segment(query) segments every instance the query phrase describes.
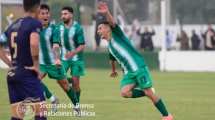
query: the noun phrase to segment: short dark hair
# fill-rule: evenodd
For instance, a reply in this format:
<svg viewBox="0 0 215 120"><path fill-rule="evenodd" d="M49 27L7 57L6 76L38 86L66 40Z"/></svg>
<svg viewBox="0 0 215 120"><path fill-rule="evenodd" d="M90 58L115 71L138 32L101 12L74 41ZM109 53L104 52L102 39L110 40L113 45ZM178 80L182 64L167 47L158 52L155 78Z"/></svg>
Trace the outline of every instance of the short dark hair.
<svg viewBox="0 0 215 120"><path fill-rule="evenodd" d="M98 27L100 24L109 25L110 27L110 23L107 21L101 21L98 23Z"/></svg>
<svg viewBox="0 0 215 120"><path fill-rule="evenodd" d="M46 10L50 11L50 7L46 4L41 4L40 7L40 9Z"/></svg>
<svg viewBox="0 0 215 120"><path fill-rule="evenodd" d="M71 13L73 14L73 8L69 6L64 6L66 7L63 7L61 11L66 10L67 10Z"/></svg>
<svg viewBox="0 0 215 120"><path fill-rule="evenodd" d="M26 12L32 11L34 8L40 5L40 0L23 0L23 7Z"/></svg>

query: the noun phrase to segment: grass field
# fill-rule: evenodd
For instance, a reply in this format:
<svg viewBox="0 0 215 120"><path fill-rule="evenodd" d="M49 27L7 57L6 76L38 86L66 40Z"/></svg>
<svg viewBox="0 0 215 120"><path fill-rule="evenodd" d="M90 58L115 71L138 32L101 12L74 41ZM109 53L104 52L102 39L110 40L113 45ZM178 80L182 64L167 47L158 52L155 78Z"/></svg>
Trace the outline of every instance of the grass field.
<svg viewBox="0 0 215 120"><path fill-rule="evenodd" d="M156 88L156 92L161 96L166 103L170 112L175 116L175 120L215 120L215 77L214 73L195 73L173 72L169 73L165 72L152 71L152 75L154 82L154 87ZM84 104L94 104L94 108L89 109L88 111L95 112L96 115L93 117L84 117L80 118L72 117L49 117L50 120L69 120L73 119L84 120L160 120L160 115L147 98L131 99L125 99L120 97L119 92L119 80L121 77L115 79L109 78L109 70L102 70L88 69L86 76L82 78L81 83L82 90L81 103ZM10 111L9 107L7 87L5 77L5 71L1 70L0 73L0 120L10 120ZM69 103L69 100L63 92L55 82L54 80L45 79L45 82L53 92L53 93L59 97L61 103ZM73 110L67 109L63 111L71 111Z"/></svg>

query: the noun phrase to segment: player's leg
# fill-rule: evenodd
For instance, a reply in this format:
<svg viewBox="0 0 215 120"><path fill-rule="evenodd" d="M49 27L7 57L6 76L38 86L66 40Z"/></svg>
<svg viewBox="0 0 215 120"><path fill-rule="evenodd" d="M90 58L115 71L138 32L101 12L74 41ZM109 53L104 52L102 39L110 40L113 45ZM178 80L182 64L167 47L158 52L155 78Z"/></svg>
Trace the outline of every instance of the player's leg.
<svg viewBox="0 0 215 120"><path fill-rule="evenodd" d="M146 95L153 103L158 110L159 110L163 117L163 120L172 120L173 118L168 112L164 103L162 99L156 95L155 94L152 89L153 88L148 88L144 90L144 91Z"/></svg>
<svg viewBox="0 0 215 120"><path fill-rule="evenodd" d="M20 110L21 111L17 111L19 108L21 102L19 103L20 102L11 104L11 110L12 114L11 112L12 116L11 114L11 120L23 120L24 116L24 112Z"/></svg>
<svg viewBox="0 0 215 120"><path fill-rule="evenodd" d="M37 79L37 77L36 73L28 70L19 69L21 70L16 70L8 72L8 74L7 78L9 95L11 105L12 117L11 119L13 120L17 120L22 119L25 117L29 117L29 116L33 118L34 116L31 115L35 115L38 119L35 120L46 120L45 111L46 111L46 107L43 107L43 109L40 105L45 103L45 99L43 93L42 87L39 79ZM30 113L32 114L29 114L29 111L26 111L26 108L30 108ZM32 99L27 99L30 98Z"/></svg>
<svg viewBox="0 0 215 120"><path fill-rule="evenodd" d="M78 62L73 62L70 67L71 71L71 73L70 73L72 77L72 85L77 97L78 101L79 103L80 101L81 88L80 85L80 78L82 75L83 77L85 73L85 69L84 62L82 61L76 61Z"/></svg>
<svg viewBox="0 0 215 120"><path fill-rule="evenodd" d="M65 66L58 66L52 65L48 71L48 74L50 78L58 80L57 81L57 82L67 95L70 99L75 106L78 103L76 95L74 91L70 86L66 78L66 73L64 67Z"/></svg>
<svg viewBox="0 0 215 120"><path fill-rule="evenodd" d="M41 83L43 87L45 97L51 101L52 102L53 102L57 99L50 91L46 85L42 82Z"/></svg>
<svg viewBox="0 0 215 120"><path fill-rule="evenodd" d="M69 85L69 90L71 87L72 91L71 89L69 93L67 93L67 94L71 100L72 102L73 100L73 104L76 105L78 103L79 105L79 101L76 94L75 90L73 88L74 85L71 83L73 83L73 79L70 77L69 77L66 75L67 82ZM64 68L64 72L67 73L67 72L69 69L73 70L71 69L72 63L73 62L68 61L64 61L63 59L62 64L63 66L62 67ZM64 82L64 79L63 80Z"/></svg>
<svg viewBox="0 0 215 120"><path fill-rule="evenodd" d="M57 106L59 103L59 99L51 93L47 86L42 82L41 82L43 89L45 97L50 100L50 101L52 105L51 109L53 112L57 112Z"/></svg>
<svg viewBox="0 0 215 120"><path fill-rule="evenodd" d="M57 81L58 83L61 87L67 94L67 95L75 106L79 104L78 99L77 101L77 97L74 91L69 85L68 81L65 79L63 80L59 80Z"/></svg>
<svg viewBox="0 0 215 120"><path fill-rule="evenodd" d="M46 116L47 109L45 103L45 101L38 102L34 103L26 103L26 101L22 101L15 103L11 104L11 108L12 114L11 120L21 120L29 118L28 119L34 118L36 120L45 120L47 119Z"/></svg>
<svg viewBox="0 0 215 120"><path fill-rule="evenodd" d="M161 98L160 98L156 95L155 94L155 93L152 88L152 82L151 77L149 71L147 67L143 68L145 69L140 70L137 76L137 86L144 90L145 95L154 103L155 107L159 110L163 117L168 117L169 115L169 114L164 103ZM172 116L170 117L171 119L166 119L168 120L172 120Z"/></svg>
<svg viewBox="0 0 215 120"><path fill-rule="evenodd" d="M49 71L52 70L52 66L48 65L40 65L40 72L39 79L41 80L45 78L48 72L49 75ZM56 101L57 99L48 88L42 81L41 83L43 87L44 93L46 98L50 100L52 102Z"/></svg>
<svg viewBox="0 0 215 120"><path fill-rule="evenodd" d="M121 86L120 84L121 90L121 96L127 98L137 98L145 96L145 95L144 91L136 87L136 83L134 78L133 77L129 75L125 75L123 79L122 81L121 79Z"/></svg>
<svg viewBox="0 0 215 120"><path fill-rule="evenodd" d="M81 92L80 85L80 78L78 75L77 77L75 76L72 77L72 82L73 88L76 94L78 102L80 102L80 96Z"/></svg>
<svg viewBox="0 0 215 120"><path fill-rule="evenodd" d="M40 102L34 103L36 114L35 112L35 116L34 119L37 120L47 120L47 110L45 101Z"/></svg>
<svg viewBox="0 0 215 120"><path fill-rule="evenodd" d="M48 88L42 81L41 82L44 92L45 97L51 101L52 106L52 110L53 112L57 112L57 104L59 104L59 100ZM39 76L40 81L41 80L45 78L47 74L51 73L49 72L52 71L52 66L48 65L40 65L40 72L41 72Z"/></svg>

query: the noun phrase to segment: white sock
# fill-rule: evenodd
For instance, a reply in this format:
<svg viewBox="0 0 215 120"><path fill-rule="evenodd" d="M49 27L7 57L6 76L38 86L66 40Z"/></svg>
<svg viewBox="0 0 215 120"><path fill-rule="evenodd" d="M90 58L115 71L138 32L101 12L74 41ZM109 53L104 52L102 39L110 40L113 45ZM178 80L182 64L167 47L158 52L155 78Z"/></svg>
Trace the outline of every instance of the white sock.
<svg viewBox="0 0 215 120"><path fill-rule="evenodd" d="M54 102L56 99L54 95L52 96L51 96L49 100L52 102Z"/></svg>

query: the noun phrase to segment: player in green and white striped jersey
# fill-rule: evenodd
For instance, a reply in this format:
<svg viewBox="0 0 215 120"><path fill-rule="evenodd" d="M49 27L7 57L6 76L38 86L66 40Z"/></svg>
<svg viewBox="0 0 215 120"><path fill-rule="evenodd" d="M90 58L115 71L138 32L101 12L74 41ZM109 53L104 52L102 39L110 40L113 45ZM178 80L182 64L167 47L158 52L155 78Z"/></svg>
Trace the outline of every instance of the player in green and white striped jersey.
<svg viewBox="0 0 215 120"><path fill-rule="evenodd" d="M162 100L156 95L155 94L152 87L152 82L148 68L145 63L143 58L132 45L121 29L115 22L112 16L109 11L108 7L105 2L100 2L98 6L98 12L105 15L107 20L108 21L101 22L99 26L98 27L98 32L102 39L104 39L108 41L109 42L108 47L108 49L113 59L112 60L116 59L123 69L124 73L124 77L121 81L121 95L126 98L136 98L146 96L152 101L157 109L161 112L162 116L162 120L173 120L173 116L169 114ZM115 76L117 75L115 69L115 67L113 67L111 76ZM111 64L114 65L114 63Z"/></svg>
<svg viewBox="0 0 215 120"><path fill-rule="evenodd" d="M80 84L80 76L83 76L85 71L84 64L83 51L85 47L85 42L83 30L82 26L77 22L75 21L73 21L73 8L71 7L63 7L61 11L61 18L63 22L64 23L59 24L59 25L57 28L59 32L61 43L61 52L62 52L61 56L62 64L63 64L66 71L67 71L70 69L72 78L73 79L69 78L68 79L72 85L76 93L77 99L78 97L78 103L80 100L80 91L81 93Z"/></svg>
<svg viewBox="0 0 215 120"><path fill-rule="evenodd" d="M60 46L58 34L56 34L56 29L55 25L51 24L50 23L50 10L48 5L42 4L40 8L40 12L39 17L42 22L43 26L43 28L40 34L40 47L39 52L40 50L39 56L40 68L41 76L40 74L41 79L44 78L47 73L49 77L53 79L56 79L58 83L61 87L67 94L70 99L74 105L78 105L78 101L75 93L71 87L70 87L68 82L66 78L66 73L64 69L63 65L61 65L60 54ZM44 84L44 89L47 97L49 97L52 95Z"/></svg>

